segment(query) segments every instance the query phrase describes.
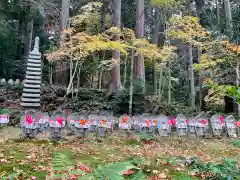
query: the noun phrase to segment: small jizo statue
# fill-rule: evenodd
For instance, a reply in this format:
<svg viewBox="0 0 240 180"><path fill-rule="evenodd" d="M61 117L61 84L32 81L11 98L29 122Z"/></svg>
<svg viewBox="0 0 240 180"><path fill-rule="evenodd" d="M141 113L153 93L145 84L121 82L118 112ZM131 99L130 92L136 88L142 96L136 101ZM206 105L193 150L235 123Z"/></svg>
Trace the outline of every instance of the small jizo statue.
<svg viewBox="0 0 240 180"><path fill-rule="evenodd" d="M217 115L212 116L210 120L211 123L213 136L215 136L220 137L223 133L223 129L225 125L224 119L222 115L215 114Z"/></svg>
<svg viewBox="0 0 240 180"><path fill-rule="evenodd" d="M175 124L176 128L178 137L185 136L189 135L188 134L188 122L189 122L186 116L182 114L179 114L176 118L176 126Z"/></svg>
<svg viewBox="0 0 240 180"><path fill-rule="evenodd" d="M69 116L67 118L67 125L70 130L73 131L75 130L75 122L80 120L78 118L78 116L77 118L78 113L73 113L69 114Z"/></svg>
<svg viewBox="0 0 240 180"><path fill-rule="evenodd" d="M57 140L58 140L62 137L62 133L61 133L63 128L65 127L66 121L66 114L60 111L56 111L52 114L51 119L49 123L49 127L50 125L52 135L52 139Z"/></svg>
<svg viewBox="0 0 240 180"><path fill-rule="evenodd" d="M0 110L0 125L3 124L8 124L9 122L9 115L7 110Z"/></svg>
<svg viewBox="0 0 240 180"><path fill-rule="evenodd" d="M35 138L38 132L39 125L38 122L37 113L33 110L29 110L25 112L23 116L22 116L20 121L21 127L22 136L25 138Z"/></svg>
<svg viewBox="0 0 240 180"><path fill-rule="evenodd" d="M86 138L88 134L89 126L88 116L84 115L75 115L77 120L76 120L74 124L75 128L75 135L78 137L82 138Z"/></svg>
<svg viewBox="0 0 240 180"><path fill-rule="evenodd" d="M150 115L146 113L145 113L141 116L140 121L140 132L143 133L149 133L151 132L152 120Z"/></svg>
<svg viewBox="0 0 240 180"><path fill-rule="evenodd" d="M236 139L237 135L238 127L240 126L240 122L236 122L235 117L233 115L229 115L225 120L227 135L230 137L235 137Z"/></svg>
<svg viewBox="0 0 240 180"><path fill-rule="evenodd" d="M159 135L163 137L170 137L171 135L171 128L174 124L174 119L170 119L169 121L169 117L164 115L159 115L157 118L158 122L157 126Z"/></svg>
<svg viewBox="0 0 240 180"><path fill-rule="evenodd" d="M106 120L107 119L106 116L98 116L98 120L97 125L98 135L102 138L106 136L106 133L105 133L107 129L107 125Z"/></svg>
<svg viewBox="0 0 240 180"><path fill-rule="evenodd" d="M40 132L47 129L49 125L49 122L50 118L48 114L49 113L46 113L38 112L37 115L39 126L39 130Z"/></svg>
<svg viewBox="0 0 240 180"><path fill-rule="evenodd" d="M99 116L96 114L90 114L88 118L90 127L90 132L97 132L98 123L99 119Z"/></svg>
<svg viewBox="0 0 240 180"><path fill-rule="evenodd" d="M121 116L120 115L119 122L120 129L121 129L125 131L129 131L131 129L130 118L128 115L124 114Z"/></svg>

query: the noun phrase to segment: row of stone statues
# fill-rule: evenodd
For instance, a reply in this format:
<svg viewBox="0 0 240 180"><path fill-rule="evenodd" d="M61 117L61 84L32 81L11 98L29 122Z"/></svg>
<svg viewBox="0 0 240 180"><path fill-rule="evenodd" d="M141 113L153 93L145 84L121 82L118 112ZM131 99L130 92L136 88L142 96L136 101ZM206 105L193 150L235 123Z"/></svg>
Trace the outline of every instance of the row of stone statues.
<svg viewBox="0 0 240 180"><path fill-rule="evenodd" d="M24 84L24 81L21 82L19 79L17 79L14 81L13 79L9 79L7 82L5 79L6 78L2 78L1 80L0 78L0 85L7 85L5 84L11 85L15 85Z"/></svg>
<svg viewBox="0 0 240 180"><path fill-rule="evenodd" d="M105 137L106 134L113 132L114 128L121 129L122 131L136 133L157 133L161 136L171 137L172 133L172 129L175 127L178 137L193 135L200 137L205 136L210 133L215 136L222 136L224 132L231 137L238 137L238 127L240 126L240 122L236 122L234 116L231 115L225 118L221 115L215 115L208 119L204 113L200 114L194 118L188 118L184 115L180 114L176 117L171 117L163 115L152 115L146 114L130 117L126 114L124 114L118 118L114 116L110 115L88 114L90 115L75 113L68 114L60 111L55 111L50 117L47 113L35 112L33 109L25 112L20 121L22 134L23 137L29 137L34 138L39 132L50 131L52 138L57 139L62 137L61 130L68 128L78 137L86 137L89 132L97 132L100 137ZM0 123L9 123L9 114L2 114L0 117Z"/></svg>

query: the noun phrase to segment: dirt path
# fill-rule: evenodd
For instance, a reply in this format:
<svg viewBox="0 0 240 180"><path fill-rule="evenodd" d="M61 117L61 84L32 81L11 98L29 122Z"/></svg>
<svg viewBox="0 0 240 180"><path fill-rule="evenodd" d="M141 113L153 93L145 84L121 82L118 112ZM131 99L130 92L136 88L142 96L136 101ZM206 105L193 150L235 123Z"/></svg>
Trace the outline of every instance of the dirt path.
<svg viewBox="0 0 240 180"><path fill-rule="evenodd" d="M15 139L20 137L20 128L16 127L5 127L2 129L0 129L0 137L3 137L7 139Z"/></svg>

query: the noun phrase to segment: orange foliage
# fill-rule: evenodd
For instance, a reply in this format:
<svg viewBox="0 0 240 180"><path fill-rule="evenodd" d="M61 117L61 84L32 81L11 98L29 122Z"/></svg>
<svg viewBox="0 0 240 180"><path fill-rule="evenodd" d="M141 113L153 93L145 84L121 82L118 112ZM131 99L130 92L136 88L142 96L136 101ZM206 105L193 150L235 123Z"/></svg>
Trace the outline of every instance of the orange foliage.
<svg viewBox="0 0 240 180"><path fill-rule="evenodd" d="M236 45L229 42L230 41L224 40L226 41L222 41L222 45L223 43L229 51L233 53L239 53L240 51L240 45Z"/></svg>

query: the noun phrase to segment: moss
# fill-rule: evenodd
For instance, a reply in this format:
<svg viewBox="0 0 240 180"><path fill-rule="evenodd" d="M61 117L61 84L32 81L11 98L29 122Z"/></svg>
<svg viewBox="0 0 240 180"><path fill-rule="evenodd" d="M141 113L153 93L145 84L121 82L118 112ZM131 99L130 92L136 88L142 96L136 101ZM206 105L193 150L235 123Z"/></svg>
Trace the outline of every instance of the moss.
<svg viewBox="0 0 240 180"><path fill-rule="evenodd" d="M173 171L175 172L171 172L171 177L175 180L180 180L178 179L185 180L190 180L194 179L187 174L183 172L179 172ZM198 178L193 178L196 179L200 179Z"/></svg>
<svg viewBox="0 0 240 180"><path fill-rule="evenodd" d="M103 160L102 161L101 157L94 157L90 155L84 154L77 154L76 157L76 161L80 162L79 161L84 164L87 164L93 167L97 167L98 165L102 164Z"/></svg>
<svg viewBox="0 0 240 180"><path fill-rule="evenodd" d="M5 172L6 175L8 175L12 173L16 173L18 171L22 171L25 176L25 178L33 176L39 177L37 178L41 179L45 179L45 178L47 174L46 172L42 171L36 171L31 167L33 167L33 163L32 165L30 164L23 164L11 163L9 164L2 164L0 167L0 173Z"/></svg>
<svg viewBox="0 0 240 180"><path fill-rule="evenodd" d="M137 145L141 145L141 144L138 140L134 139L128 139L123 143L126 145L134 146Z"/></svg>
<svg viewBox="0 0 240 180"><path fill-rule="evenodd" d="M51 145L50 144L54 146L56 146L60 144L61 143L57 141L43 140L36 140L26 139L18 138L16 139L10 139L10 141L12 141L14 143L30 143L36 145L42 145L44 144L49 145L47 144Z"/></svg>

